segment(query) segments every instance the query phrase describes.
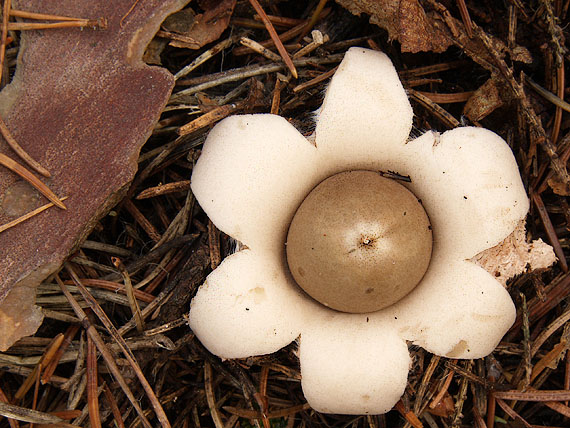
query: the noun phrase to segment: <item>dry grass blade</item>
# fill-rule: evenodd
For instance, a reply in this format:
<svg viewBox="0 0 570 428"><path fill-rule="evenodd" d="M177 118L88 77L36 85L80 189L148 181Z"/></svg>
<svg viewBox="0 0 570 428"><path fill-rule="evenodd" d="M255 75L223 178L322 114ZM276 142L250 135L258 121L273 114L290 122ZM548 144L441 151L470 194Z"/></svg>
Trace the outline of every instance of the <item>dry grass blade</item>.
<svg viewBox="0 0 570 428"><path fill-rule="evenodd" d="M56 354L58 349L64 341L65 336L61 333L55 337L47 347L39 361L32 371L20 387L14 396L14 400L21 400L38 379L41 373L42 369L50 363Z"/></svg>
<svg viewBox="0 0 570 428"><path fill-rule="evenodd" d="M176 80L188 74L211 58L218 53L231 46L233 42L233 38L228 38L217 44L213 47L202 54L195 59L188 65L183 68L179 71L174 76Z"/></svg>
<svg viewBox="0 0 570 428"><path fill-rule="evenodd" d="M10 14L11 16L23 18L27 19L40 20L65 21L84 22L86 25L83 26L93 26L93 23L99 22L99 26L103 21L104 23L104 18L100 18L97 20L78 18L64 16L39 13L19 10L11 9Z"/></svg>
<svg viewBox="0 0 570 428"><path fill-rule="evenodd" d="M76 324L71 324L68 328L64 335L64 339L54 354L50 361L46 363L45 368L42 374L41 381L43 385L49 382L59 362L65 351L69 346L80 328L80 326Z"/></svg>
<svg viewBox="0 0 570 428"><path fill-rule="evenodd" d="M10 427L11 428L19 428L19 424L17 420L16 419L8 418L7 419L8 423ZM5 403L9 403L8 397L7 397L1 387L0 389L0 402Z"/></svg>
<svg viewBox="0 0 570 428"><path fill-rule="evenodd" d="M565 339L562 339L561 342L554 346L554 348L549 352L534 365L530 378L531 382L535 380L546 368L550 368L553 364L555 362L561 359L569 348L569 345Z"/></svg>
<svg viewBox="0 0 570 428"><path fill-rule="evenodd" d="M320 16L328 0L319 0L319 2L312 15L308 23L303 31L298 37L298 41L299 40L303 39L315 25L319 19Z"/></svg>
<svg viewBox="0 0 570 428"><path fill-rule="evenodd" d="M273 419L292 416L297 413L307 410L311 408L309 404L305 403L305 404L294 406L288 408L275 410L267 413L266 417L270 420ZM243 418L252 419L257 419L259 420L264 419L262 413L258 411L247 409L238 408L230 406L224 406L223 409L229 413Z"/></svg>
<svg viewBox="0 0 570 428"><path fill-rule="evenodd" d="M141 334L144 330L144 323L139 305L135 296L134 290L130 276L127 270L120 259L116 257L112 257L112 261L113 265L117 268L123 277L124 286L133 317L135 321L137 330Z"/></svg>
<svg viewBox="0 0 570 428"><path fill-rule="evenodd" d="M87 339L87 399L89 411L89 419L92 428L101 428L101 424L99 404L98 393L97 357L96 347L90 336Z"/></svg>
<svg viewBox="0 0 570 428"><path fill-rule="evenodd" d="M512 419L520 421L524 426L528 428L532 428L532 425L531 425L508 405L505 401L499 398L496 398L497 404L509 415Z"/></svg>
<svg viewBox="0 0 570 428"><path fill-rule="evenodd" d="M47 413L29 409L11 404L0 402L0 415L2 416L20 421L38 424L65 424L64 420L56 416Z"/></svg>
<svg viewBox="0 0 570 428"><path fill-rule="evenodd" d="M136 199L139 200L150 198L177 192L188 191L190 188L190 180L184 180L182 181L174 182L161 185L145 189L136 196Z"/></svg>
<svg viewBox="0 0 570 428"><path fill-rule="evenodd" d="M143 214L134 204L129 198L124 201L124 206L127 210L133 217L135 220L155 243L160 242L161 236L157 229L154 226Z"/></svg>
<svg viewBox="0 0 570 428"><path fill-rule="evenodd" d="M338 68L338 66L316 77L293 88L293 92L296 93L300 92L308 88L328 79L328 78L332 77Z"/></svg>
<svg viewBox="0 0 570 428"><path fill-rule="evenodd" d="M210 253L210 265L213 271L220 264L222 259L221 255L220 246L220 231L216 227L210 219L208 222L208 242Z"/></svg>
<svg viewBox="0 0 570 428"><path fill-rule="evenodd" d="M33 217L50 208L54 206L53 202L44 205L9 222L3 225L0 225L0 233L17 225ZM64 197L59 200L64 201L69 197Z"/></svg>
<svg viewBox="0 0 570 428"><path fill-rule="evenodd" d="M179 128L177 133L181 136L183 136L210 125L234 113L243 107L244 103L240 102L218 107Z"/></svg>
<svg viewBox="0 0 570 428"><path fill-rule="evenodd" d="M139 416L141 422L145 428L152 428L152 426L146 417L144 411L140 406L136 397L134 396L115 361L115 357L113 356L96 330L90 323L85 313L77 301L72 295L58 275L54 277L77 316L81 321L87 333L91 338L97 347L113 376L131 403L131 404Z"/></svg>
<svg viewBox="0 0 570 428"><path fill-rule="evenodd" d="M8 23L8 30L13 31L26 31L31 30L50 29L73 28L93 27L94 28L104 28L105 24L98 20L77 20L73 21L65 21L49 23L36 23L26 22Z"/></svg>
<svg viewBox="0 0 570 428"><path fill-rule="evenodd" d="M547 235L554 250L556 257L557 257L563 271L568 273L568 267L565 254L553 225L552 222L540 195L534 192L531 192L531 198L535 205L542 221Z"/></svg>
<svg viewBox="0 0 570 428"><path fill-rule="evenodd" d="M240 37L240 45L246 46L270 60L276 62L280 61L281 57L263 46L257 42L246 37Z"/></svg>
<svg viewBox="0 0 570 428"><path fill-rule="evenodd" d="M463 92L457 93L436 93L430 92L418 91L418 93L428 98L435 103L459 103L467 101L474 93L474 91Z"/></svg>
<svg viewBox="0 0 570 428"><path fill-rule="evenodd" d="M204 382L207 402L210 410L210 414L216 428L224 428L224 425L217 408L214 393L213 387L212 370L210 363L206 360L204 363Z"/></svg>
<svg viewBox="0 0 570 428"><path fill-rule="evenodd" d="M530 87L545 99L553 104L558 108L562 109L570 113L570 104L562 99L558 96L547 90L532 80L532 79L525 75L524 80Z"/></svg>
<svg viewBox="0 0 570 428"><path fill-rule="evenodd" d="M0 153L0 165L2 165L9 169L13 172L17 174L33 186L56 206L62 209L66 209L66 207L56 195L42 182L30 172L19 164L4 154Z"/></svg>
<svg viewBox="0 0 570 428"><path fill-rule="evenodd" d="M557 318L545 329L541 333L533 342L531 349L531 356L535 356L539 349L552 334L570 320L570 311L569 309Z"/></svg>
<svg viewBox="0 0 570 428"><path fill-rule="evenodd" d="M259 15L267 29L277 49L291 73L294 78L298 78L298 74L296 68L288 54L284 46L267 15L257 0L249 0L250 3L254 8Z"/></svg>
<svg viewBox="0 0 570 428"><path fill-rule="evenodd" d="M469 38L473 38L473 26L468 10L465 0L457 0L457 5L459 9L461 17L465 26L465 28Z"/></svg>
<svg viewBox="0 0 570 428"><path fill-rule="evenodd" d="M5 54L7 41L8 31L8 23L10 15L11 4L11 0L4 0L3 8L2 25L2 30L0 44L0 80L3 74Z"/></svg>
<svg viewBox="0 0 570 428"><path fill-rule="evenodd" d="M412 98L428 109L445 124L450 128L455 128L460 126L460 122L456 119L448 112L429 98L418 91L408 88L408 92Z"/></svg>
<svg viewBox="0 0 570 428"><path fill-rule="evenodd" d="M151 386L146 379L134 355L123 338L114 326L106 314L86 288L84 287L76 273L69 263L65 263L65 267L75 283L84 299L89 305L94 312L116 342L128 361L140 382L147 395L156 414L163 428L168 428L171 426L165 413Z"/></svg>
<svg viewBox="0 0 570 428"><path fill-rule="evenodd" d="M5 140L15 153L23 160L33 169L39 173L46 177L50 177L51 175L49 172L30 156L25 151L17 142L10 132L7 126L2 118L0 116L0 131Z"/></svg>
<svg viewBox="0 0 570 428"><path fill-rule="evenodd" d="M118 428L125 428L124 422L119 408L115 398L108 386L109 385L105 385L104 390L105 397L108 402L116 424Z"/></svg>
<svg viewBox="0 0 570 428"><path fill-rule="evenodd" d="M417 416L414 412L410 410L406 410L406 409L401 399L396 403L395 408L405 419L412 427L417 428L423 428L423 425Z"/></svg>
<svg viewBox="0 0 570 428"><path fill-rule="evenodd" d="M554 410L567 418L570 418L570 407L561 403L557 402L545 402L545 405L550 408Z"/></svg>
<svg viewBox="0 0 570 428"><path fill-rule="evenodd" d="M532 390L526 391L511 390L507 391L495 391L495 397L505 400L532 401L532 402L561 401L570 400L570 391L564 390Z"/></svg>

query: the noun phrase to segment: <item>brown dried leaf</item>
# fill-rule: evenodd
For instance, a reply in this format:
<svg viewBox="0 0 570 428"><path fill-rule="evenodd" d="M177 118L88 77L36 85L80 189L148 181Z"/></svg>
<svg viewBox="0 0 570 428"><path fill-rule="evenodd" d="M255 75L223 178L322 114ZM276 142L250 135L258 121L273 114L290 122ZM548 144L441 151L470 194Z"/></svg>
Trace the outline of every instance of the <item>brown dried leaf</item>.
<svg viewBox="0 0 570 428"><path fill-rule="evenodd" d="M453 43L432 25L432 20L426 14L424 10L417 0L401 0L398 14L399 22L399 40L402 46L402 51L416 53L420 51L431 51L439 53L444 51Z"/></svg>
<svg viewBox="0 0 570 428"><path fill-rule="evenodd" d="M132 11L122 20L133 4L132 0L106 0L45 2L38 0L13 0L14 7L24 10L86 18L107 18L107 30L77 29L63 29L22 32L21 46L16 73L12 81L0 94L0 111L13 135L28 153L51 172L52 177L44 181L59 197L68 195L66 211L52 208L0 234L0 302L0 316L2 320L11 319L15 326L32 316L37 327L39 323L32 293L26 294L16 318L12 314L14 290L32 289L59 267L68 254L76 248L102 216L121 199L136 170L138 153L150 134L170 94L174 78L165 70L147 66L141 60L143 52L165 16L182 7L189 0L149 0L137 3ZM29 210L47 202L36 196L30 186L18 184L18 178L5 168L0 168L0 224L4 224ZM0 349L7 349L16 337L32 333L29 328L11 334L0 334ZM10 156L14 155L4 140L0 139L0 152ZM14 202L21 198L26 200L23 204Z"/></svg>
<svg viewBox="0 0 570 428"><path fill-rule="evenodd" d="M191 9L186 9L173 15L166 21L164 26L165 30L179 36L173 38L169 45L176 47L195 49L200 49L201 47L218 39L228 26L237 0L222 0L220 1L212 1L206 2L203 6L206 11L202 14L195 15Z"/></svg>
<svg viewBox="0 0 570 428"><path fill-rule="evenodd" d="M552 247L539 239L529 243L526 241L524 219L517 226L513 232L499 244L480 253L470 260L482 267L497 279L501 284L506 285L507 280L519 274L547 268L555 262L556 258Z"/></svg>
<svg viewBox="0 0 570 428"><path fill-rule="evenodd" d="M490 77L481 87L479 87L466 103L463 110L463 114L473 122L481 120L498 108L504 105L496 80Z"/></svg>
<svg viewBox="0 0 570 428"><path fill-rule="evenodd" d="M335 0L353 14L358 15L364 13L370 16L370 22L387 30L391 39L399 40L402 52L414 52L424 51L443 52L453 43L442 32L433 25L433 19L427 15L418 0Z"/></svg>

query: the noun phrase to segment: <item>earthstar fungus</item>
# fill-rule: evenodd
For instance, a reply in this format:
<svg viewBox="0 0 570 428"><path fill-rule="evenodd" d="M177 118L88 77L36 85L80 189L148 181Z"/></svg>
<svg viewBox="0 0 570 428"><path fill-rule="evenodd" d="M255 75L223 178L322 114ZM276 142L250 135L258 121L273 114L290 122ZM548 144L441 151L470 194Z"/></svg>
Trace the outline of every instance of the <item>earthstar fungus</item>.
<svg viewBox="0 0 570 428"><path fill-rule="evenodd" d="M311 407L321 412L350 414L383 413L391 409L404 392L410 361L406 340L436 354L454 358L479 358L491 353L515 318L515 309L508 293L495 277L470 260L481 252L502 242L526 216L529 204L512 151L500 137L486 129L466 127L439 134L430 131L409 141L413 112L392 63L384 54L361 48L350 48L332 79L316 119L316 131L309 141L282 117L266 114L235 116L223 120L210 133L192 175L192 190L207 215L223 231L248 247L226 258L199 289L190 307L190 326L202 343L213 353L223 358L240 358L274 352L300 337L299 350L303 391ZM311 275L308 288L318 282L314 272L336 270L339 280L328 277L318 287L335 289L342 280L342 269L352 272L349 279L358 276L353 272L370 269L370 265L344 265L343 259L321 268L333 250L359 255L353 244L378 245L381 261L378 269L387 273L392 264L406 272L409 262L428 265L417 272L418 279L395 299L371 308L340 307L306 288L320 303L310 297L295 283L300 265L314 246L307 239L309 231L329 222L349 223L352 216L355 224L348 244L341 238L306 267L304 274ZM416 222L424 233L423 249L404 262L390 253L389 232L397 227L389 220L362 216L358 201L340 202L341 220L326 215L314 224L309 221L296 236L295 223L314 192L328 182L352 176L357 182L348 187L347 198L359 188L370 189L369 179L389 180L387 172L410 179L393 181L427 217L417 214ZM390 286L376 273L357 282L354 293ZM300 261L286 260L290 245L301 248ZM402 215L410 210L399 200L391 211ZM386 201L399 199L389 192Z"/></svg>

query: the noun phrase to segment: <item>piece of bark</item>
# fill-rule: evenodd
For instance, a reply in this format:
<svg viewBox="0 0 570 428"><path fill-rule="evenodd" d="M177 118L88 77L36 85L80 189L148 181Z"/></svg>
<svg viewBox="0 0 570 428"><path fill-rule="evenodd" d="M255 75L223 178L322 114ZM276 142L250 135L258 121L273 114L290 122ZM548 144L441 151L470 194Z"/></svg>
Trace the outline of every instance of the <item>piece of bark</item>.
<svg viewBox="0 0 570 428"><path fill-rule="evenodd" d="M63 261L86 237L98 220L122 198L137 169L137 158L141 147L149 136L171 92L174 82L172 75L163 69L147 66L141 60L145 48L166 16L184 6L189 0L149 0L137 2L131 12L132 0L108 0L46 2L38 0L12 0L14 8L36 12L85 18L106 18L107 30L69 28L22 32L17 69L12 81L0 94L0 112L12 134L23 148L51 173L51 178L42 180L60 197L68 196L66 202L67 210L52 208L0 234L0 301L12 301L10 309L0 304L0 318L5 329L19 327L19 334L0 334L0 349L5 350L18 335L28 334L42 322L35 309L10 312L16 293L35 287L50 274L57 270ZM48 200L34 196L32 190L20 184L17 176L0 166L0 225L12 220L23 210L45 204ZM0 138L0 152L19 161L4 140ZM17 205L15 192L20 192L26 203ZM28 292L25 299L28 304L33 294Z"/></svg>

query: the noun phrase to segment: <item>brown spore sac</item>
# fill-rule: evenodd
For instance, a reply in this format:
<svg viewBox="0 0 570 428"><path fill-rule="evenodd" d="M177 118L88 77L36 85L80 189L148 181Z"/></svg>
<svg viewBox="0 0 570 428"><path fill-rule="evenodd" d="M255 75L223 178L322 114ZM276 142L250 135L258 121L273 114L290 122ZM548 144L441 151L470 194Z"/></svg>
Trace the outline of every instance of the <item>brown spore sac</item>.
<svg viewBox="0 0 570 428"><path fill-rule="evenodd" d="M383 177L373 171L348 171L330 177L318 185L305 199L295 214L288 233L286 249L289 268L296 282L309 295L324 305L342 312L361 313L377 311L398 301L410 292L420 281L429 265L432 247L432 235L427 214L415 196L399 182Z"/></svg>

